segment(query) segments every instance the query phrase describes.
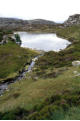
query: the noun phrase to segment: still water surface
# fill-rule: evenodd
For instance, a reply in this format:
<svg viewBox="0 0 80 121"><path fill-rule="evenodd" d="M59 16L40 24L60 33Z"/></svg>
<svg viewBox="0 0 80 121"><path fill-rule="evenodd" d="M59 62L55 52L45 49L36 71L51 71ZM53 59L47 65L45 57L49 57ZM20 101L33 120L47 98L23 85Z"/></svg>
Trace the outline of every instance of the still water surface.
<svg viewBox="0 0 80 121"><path fill-rule="evenodd" d="M38 50L51 51L51 50L55 51L59 51L66 48L70 43L69 41L58 37L56 36L58 35L50 33L46 34L37 34L25 32L14 32L17 33L21 36L20 37L22 42L21 47L31 48L34 49Z"/></svg>

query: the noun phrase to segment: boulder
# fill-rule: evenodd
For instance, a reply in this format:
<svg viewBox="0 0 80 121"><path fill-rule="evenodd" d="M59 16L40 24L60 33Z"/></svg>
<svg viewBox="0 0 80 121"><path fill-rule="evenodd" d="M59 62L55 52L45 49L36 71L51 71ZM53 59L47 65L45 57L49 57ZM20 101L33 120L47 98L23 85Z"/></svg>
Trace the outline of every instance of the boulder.
<svg viewBox="0 0 80 121"><path fill-rule="evenodd" d="M78 74L78 72L77 71L73 71L74 74Z"/></svg>
<svg viewBox="0 0 80 121"><path fill-rule="evenodd" d="M79 25L80 23L80 14L73 14L75 15L69 16L68 20L64 22L64 26L66 27L66 26Z"/></svg>
<svg viewBox="0 0 80 121"><path fill-rule="evenodd" d="M74 66L80 66L80 61L73 61L72 64Z"/></svg>

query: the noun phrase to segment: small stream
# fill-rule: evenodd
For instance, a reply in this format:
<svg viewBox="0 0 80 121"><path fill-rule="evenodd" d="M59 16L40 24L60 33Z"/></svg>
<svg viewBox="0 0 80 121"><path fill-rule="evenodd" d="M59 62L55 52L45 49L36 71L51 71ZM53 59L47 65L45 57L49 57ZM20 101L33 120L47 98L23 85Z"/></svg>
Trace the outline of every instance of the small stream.
<svg viewBox="0 0 80 121"><path fill-rule="evenodd" d="M15 83L16 81L20 81L20 80L24 79L27 73L30 72L32 69L34 67L35 63L36 60L38 60L39 57L43 55L38 55L38 56L32 59L32 61L31 64L29 65L28 69L25 69L25 67L24 67L24 69L22 70L22 72L19 73L19 75L13 79L11 81L5 82L4 83L0 84L0 96L2 96L5 90L8 90L8 87L11 83ZM26 66L26 65L25 66Z"/></svg>

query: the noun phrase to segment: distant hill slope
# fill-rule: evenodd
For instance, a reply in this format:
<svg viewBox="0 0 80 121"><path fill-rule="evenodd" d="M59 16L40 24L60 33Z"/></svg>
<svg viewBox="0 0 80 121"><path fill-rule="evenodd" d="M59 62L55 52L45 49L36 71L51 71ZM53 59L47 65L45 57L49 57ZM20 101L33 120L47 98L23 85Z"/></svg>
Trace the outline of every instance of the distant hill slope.
<svg viewBox="0 0 80 121"><path fill-rule="evenodd" d="M0 18L0 29L6 29L4 28L9 29L15 29L25 26L27 27L28 23L28 21L24 21L20 19L8 18Z"/></svg>
<svg viewBox="0 0 80 121"><path fill-rule="evenodd" d="M62 24L56 23L53 21L46 20L42 19L26 20L19 19L15 18L0 18L0 29L17 30L23 30L28 31L29 30L33 31L37 30L41 30L45 29L43 30L50 28L52 29L54 26L67 27L65 26L79 25L80 23L80 14L76 14L71 16L67 19L69 20L67 20Z"/></svg>
<svg viewBox="0 0 80 121"><path fill-rule="evenodd" d="M31 24L39 24L52 25L56 25L56 23L52 21L41 19L36 19L32 20L27 21Z"/></svg>
<svg viewBox="0 0 80 121"><path fill-rule="evenodd" d="M27 30L27 29L35 27L35 25L49 25L47 26L52 25L56 25L56 23L51 21L41 19L29 20L24 20L12 18L0 18L0 29L5 29L6 26L6 29L21 29L25 30L23 29Z"/></svg>

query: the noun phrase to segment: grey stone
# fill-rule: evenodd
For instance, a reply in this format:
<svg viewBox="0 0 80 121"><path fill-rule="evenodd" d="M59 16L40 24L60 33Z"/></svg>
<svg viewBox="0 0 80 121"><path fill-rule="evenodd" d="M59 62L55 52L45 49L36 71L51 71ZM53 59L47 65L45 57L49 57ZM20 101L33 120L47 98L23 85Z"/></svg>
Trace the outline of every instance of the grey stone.
<svg viewBox="0 0 80 121"><path fill-rule="evenodd" d="M74 25L78 24L76 25L80 24L80 14L77 14L70 16L67 21L64 22L64 26L66 27L67 26L72 26L74 23Z"/></svg>
<svg viewBox="0 0 80 121"><path fill-rule="evenodd" d="M80 66L80 61L73 61L72 64L74 66Z"/></svg>

